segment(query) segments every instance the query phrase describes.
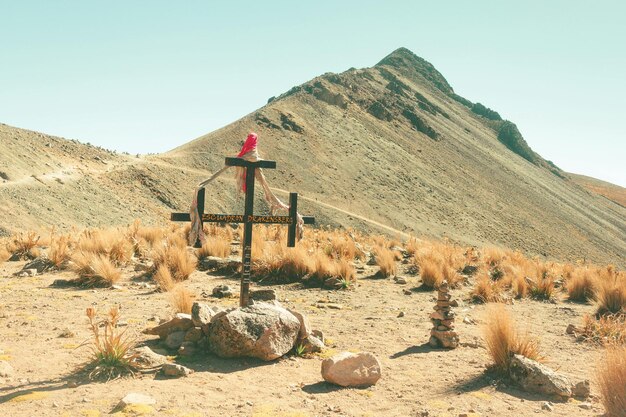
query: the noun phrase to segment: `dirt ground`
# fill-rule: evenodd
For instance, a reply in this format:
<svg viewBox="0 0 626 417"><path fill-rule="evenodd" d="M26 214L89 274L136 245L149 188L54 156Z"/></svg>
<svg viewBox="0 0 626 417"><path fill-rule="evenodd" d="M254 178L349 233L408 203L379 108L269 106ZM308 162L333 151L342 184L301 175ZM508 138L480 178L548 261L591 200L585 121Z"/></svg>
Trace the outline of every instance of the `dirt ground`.
<svg viewBox="0 0 626 417"><path fill-rule="evenodd" d="M321 329L330 341L328 352L309 358L290 356L268 363L250 359L221 359L209 354L178 362L195 370L190 376L178 379L167 379L155 373L103 383L89 381L78 372L89 356L89 347L79 345L90 338L85 313L86 307L96 307L101 314L118 304L129 332L137 335L137 341L157 348L155 337L141 334L141 330L155 325L155 317L166 318L172 314L168 296L132 279L132 270L125 271L125 278L118 289L96 289L56 288L50 286L55 279L74 277L69 271L22 278L12 276L24 262L8 262L0 267L0 359L7 360L16 371L13 377L0 382L0 416L96 416L109 414L127 393L136 392L152 396L157 402L152 415L179 416L457 416L462 414L488 416L524 416L542 413L559 416L589 416L603 414L593 376L601 349L576 341L564 332L568 323L579 324L583 314L593 311L593 306L565 302L549 303L524 300L507 307L521 329L539 337L549 364L575 381L590 379L592 384L591 410L582 409L578 400L565 402L525 393L507 385L484 371L489 360L481 338L485 307L467 302L469 287L462 287L451 292L459 302L457 326L462 346L452 351L434 350L427 345L430 326L428 315L434 305L435 293L417 291L417 278L408 276L406 285L396 284L392 279L369 279L377 267L368 267L359 274L358 284L352 290L332 291L304 288L299 284L276 286L281 303L307 314L314 329ZM382 364L382 377L376 386L365 389L343 389L324 382L320 373L322 357L342 350L374 352ZM237 277L219 277L196 271L185 285L201 299L216 285L226 283L238 290ZM238 299L215 299L211 297L203 301L224 306L236 306ZM341 309L320 308L320 300L340 304ZM541 410L545 401L553 402L553 412ZM477 324L463 324L465 316L475 320ZM410 295L403 294L403 289L412 289Z"/></svg>

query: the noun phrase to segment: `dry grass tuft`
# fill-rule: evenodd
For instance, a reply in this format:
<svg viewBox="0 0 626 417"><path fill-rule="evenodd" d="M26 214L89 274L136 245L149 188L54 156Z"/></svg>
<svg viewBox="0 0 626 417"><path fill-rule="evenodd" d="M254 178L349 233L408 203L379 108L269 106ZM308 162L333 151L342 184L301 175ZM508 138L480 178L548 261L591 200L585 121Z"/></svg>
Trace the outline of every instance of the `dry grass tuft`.
<svg viewBox="0 0 626 417"><path fill-rule="evenodd" d="M166 265L160 265L157 269L155 274L153 275L153 279L157 285L160 291L167 292L173 289L175 285L175 283L170 271Z"/></svg>
<svg viewBox="0 0 626 417"><path fill-rule="evenodd" d="M11 241L7 247L8 251L12 253L13 257L20 259L35 259L40 253L37 247L41 237L36 232L32 232L19 233L13 237Z"/></svg>
<svg viewBox="0 0 626 417"><path fill-rule="evenodd" d="M422 285L427 288L433 289L438 288L441 283L444 279L440 263L436 259L432 257L425 257L419 262L420 270L420 276L422 281Z"/></svg>
<svg viewBox="0 0 626 417"><path fill-rule="evenodd" d="M495 267L499 265L506 257L506 253L503 249L496 247L486 247L482 249L482 258L484 263L490 267Z"/></svg>
<svg viewBox="0 0 626 417"><path fill-rule="evenodd" d="M182 285L178 285L170 292L170 302L173 309L175 313L180 313L191 314L192 306L196 297L194 293L186 289Z"/></svg>
<svg viewBox="0 0 626 417"><path fill-rule="evenodd" d="M344 288L356 282L356 272L354 267L351 262L346 259L340 259L336 265L336 272L337 276L341 279L344 284Z"/></svg>
<svg viewBox="0 0 626 417"><path fill-rule="evenodd" d="M61 270L66 268L71 258L70 241L69 236L60 236L52 239L50 249L48 256L49 259L54 268Z"/></svg>
<svg viewBox="0 0 626 417"><path fill-rule="evenodd" d="M566 286L569 300L583 302L594 299L596 290L596 277L589 268L582 268L572 272Z"/></svg>
<svg viewBox="0 0 626 417"><path fill-rule="evenodd" d="M85 253L81 252L75 255L72 259L74 263L74 270L78 273L79 277L74 280L76 284L89 287L109 287L118 282L121 278L121 272L106 256L101 254Z"/></svg>
<svg viewBox="0 0 626 417"><path fill-rule="evenodd" d="M601 281L598 287L597 294L598 306L597 315L618 314L626 315L626 278L622 275L616 275L611 279L605 279Z"/></svg>
<svg viewBox="0 0 626 417"><path fill-rule="evenodd" d="M180 282L188 279L191 274L195 271L196 265L196 259L190 254L185 246L180 246L176 243L172 244L171 243L156 249L153 253L154 267L157 271L160 266L164 265L168 268L174 281Z"/></svg>
<svg viewBox="0 0 626 417"><path fill-rule="evenodd" d="M626 417L626 347L620 347L607 349L605 356L597 369L597 379L601 395L601 399L608 416L615 417Z"/></svg>
<svg viewBox="0 0 626 417"><path fill-rule="evenodd" d="M615 314L611 315L602 316L597 319L589 315L583 316L583 327L580 336L586 340L602 345L626 345L626 316Z"/></svg>
<svg viewBox="0 0 626 417"><path fill-rule="evenodd" d="M504 300L503 289L503 283L499 281L494 281L489 277L488 273L482 273L477 279L475 285L470 294L473 301L478 303L499 302Z"/></svg>
<svg viewBox="0 0 626 417"><path fill-rule="evenodd" d="M488 353L490 354L494 363L493 368L497 371L507 375L509 374L510 366L513 355L518 354L533 360L540 361L544 359L539 350L539 344L537 340L526 335L519 334L513 326L513 322L510 316L503 306L499 304L487 309L486 314L488 318L487 323L484 329L484 335Z"/></svg>
<svg viewBox="0 0 626 417"><path fill-rule="evenodd" d="M513 278L511 283L512 287L513 296L518 299L527 297L529 292L529 287L527 282L523 275L518 275Z"/></svg>
<svg viewBox="0 0 626 417"><path fill-rule="evenodd" d="M376 264L380 267L378 274L383 277L388 277L394 275L396 275L397 271L396 261L395 256L393 251L387 248L383 247L378 247L374 249L375 254Z"/></svg>
<svg viewBox="0 0 626 417"><path fill-rule="evenodd" d="M137 369L136 360L136 355L132 354L131 352L135 344L133 340L125 335L125 331L119 331L117 328L120 316L118 308L112 308L105 319L98 321L96 318L96 310L93 308L88 308L86 312L94 339L92 346L92 357L91 362L87 367L90 371L89 376L93 379L103 379L107 380L116 379L126 374L134 375Z"/></svg>
<svg viewBox="0 0 626 417"><path fill-rule="evenodd" d="M555 283L553 278L549 277L541 278L536 280L532 280L532 279L528 282L529 286L529 293L532 298L539 300L552 300L555 296Z"/></svg>
<svg viewBox="0 0 626 417"><path fill-rule="evenodd" d="M196 250L196 255L199 260L203 260L209 256L214 256L222 258L226 258L230 255L231 251L231 246L230 241L215 237L217 238L208 238L205 244L200 248Z"/></svg>

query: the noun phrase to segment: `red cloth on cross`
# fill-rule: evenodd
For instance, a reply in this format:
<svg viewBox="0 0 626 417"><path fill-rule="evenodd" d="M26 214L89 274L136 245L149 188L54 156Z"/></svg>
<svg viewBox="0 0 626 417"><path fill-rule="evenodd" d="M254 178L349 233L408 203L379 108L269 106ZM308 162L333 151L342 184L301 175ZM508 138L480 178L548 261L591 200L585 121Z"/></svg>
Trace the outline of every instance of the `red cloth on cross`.
<svg viewBox="0 0 626 417"><path fill-rule="evenodd" d="M252 132L248 134L247 138L240 151L237 157L241 157L247 153L254 150L257 146L258 136ZM245 178L246 174L246 169L243 169L241 174L243 179L242 184L242 190L245 194L246 190Z"/></svg>

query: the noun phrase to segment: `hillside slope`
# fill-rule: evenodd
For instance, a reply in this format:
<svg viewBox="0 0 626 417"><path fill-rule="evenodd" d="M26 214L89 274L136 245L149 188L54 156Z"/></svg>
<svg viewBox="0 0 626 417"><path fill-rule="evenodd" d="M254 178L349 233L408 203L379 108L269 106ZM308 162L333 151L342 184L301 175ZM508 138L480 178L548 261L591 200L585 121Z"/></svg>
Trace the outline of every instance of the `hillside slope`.
<svg viewBox="0 0 626 417"><path fill-rule="evenodd" d="M401 47L373 67L320 76L270 101L266 106L221 129L199 138L164 155L164 159L174 164L216 170L222 165L223 156L233 154L249 130L259 133L261 156L278 161L278 169L268 172L271 183L282 188L300 192L314 200L347 210L410 233L451 238L469 244L495 243L521 249L532 254L547 254L563 258L586 258L623 263L626 250L626 209L573 185L558 168L532 151L511 122L501 120L497 113L457 96L442 75L424 60ZM351 225L351 219L342 219L339 224ZM316 205L308 204L307 209L315 211Z"/></svg>
<svg viewBox="0 0 626 417"><path fill-rule="evenodd" d="M267 105L233 123L160 156L138 157L116 154L63 139L0 125L0 169L7 179L0 178L0 227L6 231L52 224L62 227L128 223L138 216L146 222L166 223L169 211L186 211L197 183L221 167L226 156L235 154L249 130L259 133L261 156L277 161L277 169L265 171L271 186L301 193L300 211L318 216L318 223L357 227L361 230L445 237L467 244L495 244L562 259L587 259L626 266L626 208L573 184L562 171L530 149L513 123L502 120L497 112L456 95L444 77L429 63L401 47L372 68L352 69L340 74L325 74L270 100ZM232 175L226 175L207 190L207 211L242 212L242 200L235 197Z"/></svg>
<svg viewBox="0 0 626 417"><path fill-rule="evenodd" d="M608 199L613 201L626 208L626 188L601 180L587 176L576 174L568 173L568 176L573 182L590 191L605 197Z"/></svg>

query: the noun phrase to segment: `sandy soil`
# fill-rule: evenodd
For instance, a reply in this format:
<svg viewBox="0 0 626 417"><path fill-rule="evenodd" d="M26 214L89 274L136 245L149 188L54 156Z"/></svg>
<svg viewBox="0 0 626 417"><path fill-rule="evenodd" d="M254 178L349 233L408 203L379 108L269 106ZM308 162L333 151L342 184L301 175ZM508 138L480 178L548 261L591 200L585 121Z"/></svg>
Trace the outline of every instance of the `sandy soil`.
<svg viewBox="0 0 626 417"><path fill-rule="evenodd" d="M166 318L171 314L167 294L158 293L131 279L133 273L127 269L120 289L64 289L49 287L55 279L73 277L72 273L49 273L34 277L19 278L11 276L24 262L10 262L0 266L0 359L8 360L15 371L15 376L0 382L0 416L96 416L109 414L128 392L137 392L151 395L157 402L153 415L180 416L456 416L462 413L485 416L525 416L545 413L558 416L589 416L603 414L597 396L591 395L592 410L583 410L576 399L564 402L525 393L507 385L484 371L489 360L480 336L485 307L467 302L468 286L453 290L453 297L459 300L457 327L463 346L451 351L433 350L426 344L430 327L428 315L434 303L434 293L414 290L407 296L402 290L417 287L417 278L409 276L407 285L399 285L390 279L371 279L376 267L368 267L360 273L357 287L346 291L306 289L297 284L275 287L283 304L307 314L314 328L322 330L331 341L329 353L342 350L371 351L381 360L384 375L377 385L366 389L342 389L323 382L320 373L321 357L288 357L267 363L249 359L223 360L209 354L178 361L195 370L189 377L169 380L153 373L104 383L88 381L78 371L89 355L88 347L78 347L89 338L85 308L96 307L101 313L118 304L129 332L137 335L138 342L156 346L153 337L140 334L142 329L155 325L154 317ZM593 310L593 306L563 302L547 303L524 300L507 307L520 327L539 337L550 364L574 380L592 379L592 394L597 394L593 373L601 349L574 341L564 330L568 323L580 323L582 315ZM238 289L237 280L196 271L184 285L201 297L217 284L226 283ZM208 297L207 302L228 306L237 305L237 299L218 300ZM342 305L340 310L317 307L321 299ZM554 409L551 413L541 409L543 401L552 401ZM476 325L462 323L466 316L478 321ZM70 337L60 337L67 329L75 334Z"/></svg>

